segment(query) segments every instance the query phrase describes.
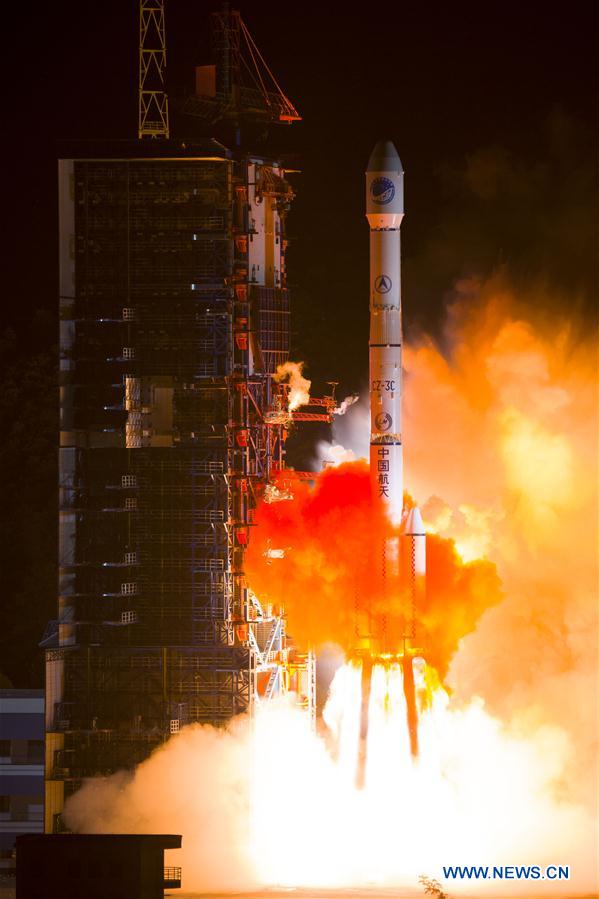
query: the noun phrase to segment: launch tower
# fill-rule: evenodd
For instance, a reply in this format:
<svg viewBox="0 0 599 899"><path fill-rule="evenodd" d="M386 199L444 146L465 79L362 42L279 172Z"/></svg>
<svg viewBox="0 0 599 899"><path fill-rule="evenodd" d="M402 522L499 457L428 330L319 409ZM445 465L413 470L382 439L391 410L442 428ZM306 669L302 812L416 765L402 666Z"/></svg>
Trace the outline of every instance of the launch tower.
<svg viewBox="0 0 599 899"><path fill-rule="evenodd" d="M315 706L313 661L289 648L283 617L262 606L245 583L244 562L257 497L284 463L285 417L270 414L285 398L272 376L289 351L289 303L285 267L285 216L294 195L281 160L237 146L229 148L207 135L221 118L240 126L242 114L252 121L252 110L235 75L244 29L238 14L226 10L214 21L218 53L212 75L205 66L198 83L213 96L198 94L197 109L211 110L201 138L183 141L169 138L169 110L163 81L166 62L163 3L142 1L140 11L140 77L139 140L73 148L59 161L61 372L60 519L60 576L57 630L46 643L46 832L61 831L63 803L84 778L134 766L185 723L221 723L285 690L293 689L308 708ZM251 94L251 103L272 121L272 103ZM291 116L289 101L279 101L277 115Z"/></svg>

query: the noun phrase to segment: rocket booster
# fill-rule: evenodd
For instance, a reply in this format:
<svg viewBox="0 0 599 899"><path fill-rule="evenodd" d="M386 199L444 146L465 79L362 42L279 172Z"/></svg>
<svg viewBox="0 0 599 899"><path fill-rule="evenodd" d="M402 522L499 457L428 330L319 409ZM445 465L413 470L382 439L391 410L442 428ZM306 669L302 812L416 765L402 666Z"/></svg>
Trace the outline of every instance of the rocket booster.
<svg viewBox="0 0 599 899"><path fill-rule="evenodd" d="M371 418L370 435L370 466L373 494L380 497L386 505L392 522L397 525L401 522L403 507L403 465L401 423L402 340L400 262L400 227L404 212L403 191L403 168L394 144L389 141L379 141L370 156L366 173L366 214L370 229L370 324L369 357Z"/></svg>
<svg viewBox="0 0 599 899"><path fill-rule="evenodd" d="M418 612L422 611L426 588L426 535L420 511L416 506L405 512L402 521L400 543L400 574L403 584L409 585L408 596L409 607L405 609L405 624L404 639L412 643L416 637L416 623Z"/></svg>

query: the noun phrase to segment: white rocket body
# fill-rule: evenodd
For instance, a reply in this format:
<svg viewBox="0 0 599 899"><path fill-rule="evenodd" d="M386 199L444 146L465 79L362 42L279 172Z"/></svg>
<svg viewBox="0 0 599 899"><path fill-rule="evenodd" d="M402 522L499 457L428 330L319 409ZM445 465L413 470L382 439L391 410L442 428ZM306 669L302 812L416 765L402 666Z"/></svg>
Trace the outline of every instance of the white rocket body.
<svg viewBox="0 0 599 899"><path fill-rule="evenodd" d="M371 155L366 174L366 214L370 228L370 330L369 353L371 418L370 449L370 467L373 492L384 501L394 524L400 524L403 508L403 469L401 423L402 340L400 262L400 227L404 212L403 197L403 169L395 147L390 141L378 142Z"/></svg>
<svg viewBox="0 0 599 899"><path fill-rule="evenodd" d="M403 512L403 462L401 405L402 397L402 335L400 227L404 213L403 168L394 143L382 140L375 147L370 157L366 173L366 214L370 228L370 328L369 351L371 421L370 430L370 469L373 494L383 500L393 525L401 524L399 553L400 569L409 583L412 608L406 611L405 639L414 639L416 613L425 590L426 564L426 536L420 512L416 507Z"/></svg>

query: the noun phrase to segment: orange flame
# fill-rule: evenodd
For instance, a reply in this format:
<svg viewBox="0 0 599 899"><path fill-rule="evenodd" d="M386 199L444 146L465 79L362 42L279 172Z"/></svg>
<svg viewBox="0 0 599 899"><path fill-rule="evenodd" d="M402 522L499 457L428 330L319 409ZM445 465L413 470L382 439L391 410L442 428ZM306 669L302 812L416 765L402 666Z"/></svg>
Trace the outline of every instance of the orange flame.
<svg viewBox="0 0 599 899"><path fill-rule="evenodd" d="M289 631L300 644L316 645L335 641L349 652L357 643L356 618L358 610L367 608L384 617L391 638L403 632L405 602L398 576L382 572L381 549L397 532L385 516L382 506L372 500L367 463L359 461L324 470L317 476L314 488L298 483L292 500L274 504L261 503L256 513L256 527L246 558L246 569L251 588L266 601L285 606ZM423 634L427 659L441 671L445 671L461 637L473 630L482 612L502 598L494 565L484 560L463 564L451 540L432 534L427 540L428 583L424 605L416 612ZM284 558L273 560L267 551L270 544L285 547ZM401 647L400 637L396 636L394 646Z"/></svg>
<svg viewBox="0 0 599 899"><path fill-rule="evenodd" d="M420 753L414 764L408 747L401 673L394 661L374 667L368 705L369 730L363 790L355 787L360 746L361 683L357 664L341 665L334 678L324 713L329 747L312 731L303 713L283 700L262 705L254 719L236 718L225 728L187 726L139 767L132 779L123 775L87 783L66 802L67 826L87 832L184 833L182 862L188 889L220 891L282 886L350 887L364 896L370 887L413 886L423 872L442 879L443 864L570 864L571 881L551 884L551 895L597 894L596 736L597 732L597 380L595 346L563 323L525 320L514 312L517 300L500 284L461 284L447 334L452 351L444 353L429 339L407 348L406 356L405 435L408 484L422 506L428 530L428 593L420 611L428 641L427 653L446 674L452 698L437 684L430 666L415 665ZM391 527L371 504L366 464L356 463L322 473L313 490L298 483L293 501L260 506L247 561L251 584L264 600L285 605L291 630L302 643L333 639L349 647L354 641L354 598L401 608L401 592L383 592L373 559ZM507 896L505 882L476 882L481 895ZM546 882L518 881L517 893L548 895ZM472 891L472 882L443 881L443 889ZM279 825L282 788L290 825Z"/></svg>

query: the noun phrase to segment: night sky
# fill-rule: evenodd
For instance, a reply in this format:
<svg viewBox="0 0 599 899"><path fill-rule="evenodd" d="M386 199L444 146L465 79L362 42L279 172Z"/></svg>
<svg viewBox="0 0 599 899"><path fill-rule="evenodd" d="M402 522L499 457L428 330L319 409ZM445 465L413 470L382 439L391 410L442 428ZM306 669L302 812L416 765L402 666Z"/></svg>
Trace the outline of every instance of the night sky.
<svg viewBox="0 0 599 899"><path fill-rule="evenodd" d="M567 313L586 326L596 325L597 277L597 3L556 4L503 2L361 4L361 12L350 12L341 4L243 2L239 6L251 33L304 122L279 131L275 140L303 172L292 179L298 194L288 224L292 241L287 268L293 292L294 358L304 358L318 394L328 378L339 380L341 394L360 389L367 375L368 233L363 209L365 164L372 146L381 136L394 139L406 171L406 217L402 226L404 324L411 333L423 328L439 337L444 308L456 279L472 273L485 277L501 268L526 297L527 285L550 284L555 304L531 315L556 316L567 296ZM0 411L3 503L0 536L6 626L0 667L18 687L41 682L41 656L33 648L55 607L56 338L57 252L56 158L60 139L135 137L137 125L137 4L132 0L105 0L100 5L63 0L57 4L14 4L7 23L4 186L7 257L4 280ZM172 97L191 90L194 65L208 62L207 2L167 1L168 89Z"/></svg>

